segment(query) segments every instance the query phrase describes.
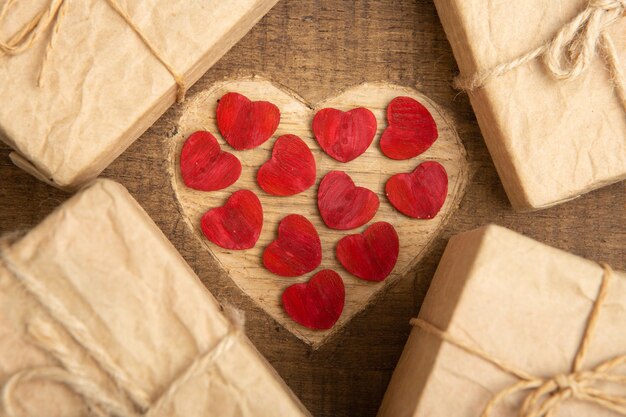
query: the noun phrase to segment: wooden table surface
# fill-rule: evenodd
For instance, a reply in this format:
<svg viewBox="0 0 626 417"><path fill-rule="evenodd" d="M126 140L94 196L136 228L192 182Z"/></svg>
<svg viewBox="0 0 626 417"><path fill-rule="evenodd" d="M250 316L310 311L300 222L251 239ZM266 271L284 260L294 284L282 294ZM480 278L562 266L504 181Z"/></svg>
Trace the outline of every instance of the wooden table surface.
<svg viewBox="0 0 626 417"><path fill-rule="evenodd" d="M471 166L471 180L460 206L419 266L378 300L376 304L348 324L344 333L317 351L312 351L257 308L233 285L225 274L216 271L214 262L181 219L166 172L166 151L180 113L180 106L174 106L102 174L125 185L171 240L217 298L240 307L247 312L247 332L252 340L315 416L374 416L409 332L408 320L418 311L447 240L452 235L491 222L506 226L549 244L588 258L611 263L615 268L626 269L626 182L610 186L554 208L535 213L516 213L512 211L483 141L467 97L454 91L449 84L458 69L431 0L282 0L256 27L192 88L190 96L210 86L214 81L239 75L260 74L290 87L312 103L338 91L365 81L385 81L418 88L448 111L468 152ZM11 164L8 158L9 148L0 144L0 232L33 227L67 198L66 194L37 181Z"/></svg>

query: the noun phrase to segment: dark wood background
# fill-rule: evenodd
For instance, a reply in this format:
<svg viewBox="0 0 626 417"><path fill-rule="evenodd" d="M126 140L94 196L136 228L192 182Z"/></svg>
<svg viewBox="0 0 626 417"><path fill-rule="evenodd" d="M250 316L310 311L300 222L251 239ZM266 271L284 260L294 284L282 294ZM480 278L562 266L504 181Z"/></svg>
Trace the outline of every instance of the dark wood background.
<svg viewBox="0 0 626 417"><path fill-rule="evenodd" d="M460 207L417 269L396 285L371 308L350 323L342 335L314 353L257 308L233 285L225 274L217 272L209 255L180 218L166 171L166 153L180 110L176 105L105 171L104 175L125 185L171 240L217 298L247 310L248 335L315 416L374 416L409 332L408 320L417 313L446 242L451 235L491 222L503 225L555 246L591 259L606 261L619 269L626 269L626 182L610 186L563 205L536 213L516 214L510 207L484 144L467 97L454 91L450 85L457 68L434 6L430 0L282 0L263 20L192 88L190 95L209 87L215 80L238 75L260 74L290 87L312 103L362 81L385 81L418 88L445 108L451 116L467 149L471 163L472 179ZM8 159L9 149L0 144L0 232L33 227L67 198L66 194L35 180L12 165Z"/></svg>

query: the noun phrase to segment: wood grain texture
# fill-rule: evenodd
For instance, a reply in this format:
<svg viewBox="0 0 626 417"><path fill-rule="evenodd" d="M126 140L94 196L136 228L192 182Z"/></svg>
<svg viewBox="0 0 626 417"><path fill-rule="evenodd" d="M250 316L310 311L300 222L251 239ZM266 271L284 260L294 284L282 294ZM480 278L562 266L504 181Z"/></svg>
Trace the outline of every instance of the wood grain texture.
<svg viewBox="0 0 626 417"><path fill-rule="evenodd" d="M169 156L172 186L180 203L182 214L191 229L195 230L198 240L215 258L219 266L227 271L238 287L271 316L302 340L316 349L337 334L352 318L375 300L387 287L405 276L416 264L458 206L467 182L468 166L465 152L455 130L435 104L415 90L382 83L367 83L356 86L313 105L308 103L289 90L259 77L220 81L197 95L183 106L177 134L172 138ZM280 302L283 291L292 284L306 281L320 269L332 269L341 275L346 287L345 307L339 321L327 331L311 330L297 324L285 313ZM381 283L366 282L353 276L342 267L335 257L335 247L341 238L350 234L363 232L369 224L384 220L395 227L400 239L400 251L398 261L391 275ZM238 92L253 101L268 100L281 110L281 122L274 137L254 150L234 151L219 134L216 119L216 109L219 99L228 92ZM276 237L279 222L288 214L302 214L313 223L321 238L323 259L319 268L309 274L296 278L284 278L273 274L264 268L261 260L263 251ZM200 220L207 210L222 206L231 194L239 190L252 190L262 201L264 222L261 236L253 249L242 251L234 251L221 248L207 240L200 229ZM387 126L386 111L388 104L397 96L409 96L416 99L429 109L439 127L439 138L427 151L417 157L406 160L391 160L383 155L378 145L380 136ZM182 147L188 137L197 130L206 130L216 135L223 150L231 152L240 159L243 167L242 177L234 184L220 191L208 192L197 191L185 186L180 171L180 156ZM449 180L448 195L440 213L432 220L415 220L401 214L393 208L385 196L385 183L394 174L413 171L417 165L426 160L437 161L445 167ZM311 127L315 112L328 107L346 111L358 107L364 107L372 111L377 120L378 131L374 141L363 155L348 163L338 162L326 154L315 140ZM317 184L303 192L291 197L275 197L264 192L257 183L256 176L259 167L270 158L275 138L287 134L293 134L301 138L313 152L317 167ZM324 224L317 206L318 182L329 172L335 170L346 172L358 186L367 188L378 195L380 206L374 218L365 226L349 231L332 230Z"/></svg>
<svg viewBox="0 0 626 417"><path fill-rule="evenodd" d="M105 171L105 175L124 184L154 219L218 299L246 310L248 335L315 416L374 416L410 330L408 321L418 311L446 242L451 235L491 222L511 228L546 243L588 258L610 262L615 268L626 269L626 183L616 184L559 206L536 213L516 213L511 209L483 141L467 97L459 94L449 86L457 68L431 0L282 0L261 22L191 89L189 99L222 78L242 75L261 74L296 91L309 102L316 102L346 88L367 81L384 81L409 87L414 86L443 107L451 117L468 152L472 177L459 209L412 273L395 285L366 312L352 320L341 337L314 352L247 299L225 274L215 267L215 263L180 216L167 173L169 148L182 107L176 105ZM65 194L33 179L12 165L8 159L9 148L0 146L0 231L28 228L36 224L55 207L67 198Z"/></svg>

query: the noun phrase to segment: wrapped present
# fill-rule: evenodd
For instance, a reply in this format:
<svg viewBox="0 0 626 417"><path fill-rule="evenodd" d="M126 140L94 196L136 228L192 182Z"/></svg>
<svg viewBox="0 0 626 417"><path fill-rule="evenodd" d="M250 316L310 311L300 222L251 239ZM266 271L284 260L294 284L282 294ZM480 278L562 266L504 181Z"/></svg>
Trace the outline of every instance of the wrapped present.
<svg viewBox="0 0 626 417"><path fill-rule="evenodd" d="M150 126L199 78L227 51L275 4L278 0L229 0L181 1L159 0L134 1L124 0L36 0L30 1L0 0L0 137L16 151L10 156L16 164L41 179L61 188L74 189L94 178Z"/></svg>
<svg viewBox="0 0 626 417"><path fill-rule="evenodd" d="M2 239L0 270L0 416L148 416L152 417L235 416L309 416L280 378L244 335L237 314L225 315L219 305L160 231L122 186L107 180L99 180L77 194L26 235Z"/></svg>
<svg viewBox="0 0 626 417"><path fill-rule="evenodd" d="M455 84L468 92L482 132L501 179L514 208L522 210L540 209L571 199L591 190L626 178L626 80L624 76L626 63L626 2L622 0L535 0L488 2L481 0L435 0L436 7L456 58L461 73Z"/></svg>
<svg viewBox="0 0 626 417"><path fill-rule="evenodd" d="M626 274L550 247L498 226L488 226L453 237L449 242L417 319L411 320L414 326L390 383L378 417L456 416L461 417L536 417L611 416L626 415Z"/></svg>

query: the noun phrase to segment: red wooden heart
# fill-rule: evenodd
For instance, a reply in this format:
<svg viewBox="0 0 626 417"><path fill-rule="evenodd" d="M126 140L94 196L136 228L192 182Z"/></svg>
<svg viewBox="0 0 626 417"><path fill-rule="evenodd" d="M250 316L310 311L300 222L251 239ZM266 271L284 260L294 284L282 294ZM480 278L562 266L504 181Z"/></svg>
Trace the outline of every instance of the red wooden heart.
<svg viewBox="0 0 626 417"><path fill-rule="evenodd" d="M220 131L225 140L235 149L240 150L252 149L260 145L269 139L275 133L280 121L280 111L274 104L264 101L253 102L243 95L236 93L227 93L221 98L217 107L217 124Z"/></svg>
<svg viewBox="0 0 626 417"><path fill-rule="evenodd" d="M282 295L283 306L288 315L299 324L312 329L330 329L339 318L343 310L345 301L345 288L340 275L331 270L322 270L313 276L308 283L294 284L287 288Z"/></svg>
<svg viewBox="0 0 626 417"><path fill-rule="evenodd" d="M223 189L235 183L240 176L242 168L239 159L228 152L222 151L219 144L215 138L211 133L204 131L198 131L189 136L185 142L182 149L180 159L180 168L183 181L187 187L202 191L211 191Z"/></svg>
<svg viewBox="0 0 626 417"><path fill-rule="evenodd" d="M312 153L306 144L298 137L294 135L285 135L278 138L274 145L271 159L262 165L257 174L257 181L260 187L270 194L278 196L289 196L297 194L309 188L315 183L316 177L316 167L315 160Z"/></svg>
<svg viewBox="0 0 626 417"><path fill-rule="evenodd" d="M260 235L263 223L263 211L262 206L258 198L252 191L246 190L240 190L231 195L224 206L215 208L210 210L204 214L201 220L201 229L208 240L223 248L236 250L247 249L254 247Z"/></svg>
<svg viewBox="0 0 626 417"><path fill-rule="evenodd" d="M380 142L381 149L384 154L390 158L399 160L412 158L422 153L426 150L434 143L438 136L438 132L436 122L426 107L425 107L416 100L409 97L398 97L393 99L387 108L387 114L388 126L383 133Z"/></svg>
<svg viewBox="0 0 626 417"><path fill-rule="evenodd" d="M322 149L331 157L341 162L348 162L355 159L367 150L373 140L377 130L377 122L375 117L370 110L363 108L358 108L345 112L331 108L326 108L317 112L313 120L312 128L315 136Z"/></svg>
<svg viewBox="0 0 626 417"><path fill-rule="evenodd" d="M321 216L326 225L332 229L343 230L349 230L364 225L373 218L377 211L379 206L379 199L375 193L363 187L356 187L350 176L343 172L339 171L330 171L323 179L320 184L318 191L318 205Z"/></svg>
<svg viewBox="0 0 626 417"><path fill-rule="evenodd" d="M383 281L392 271L398 258L399 252L399 238L393 226L386 222L377 222L368 227L364 233L351 235L342 238L338 243L336 251L337 258L344 267L352 274L362 279L369 281Z"/></svg>
<svg viewBox="0 0 626 417"><path fill-rule="evenodd" d="M413 172L408 174L405 173L393 175L386 183L386 195L393 206L402 213L410 217L421 219L431 219L439 212L445 201L448 189L448 177L445 168L439 163L432 161L428 161L419 165Z"/></svg>
<svg viewBox="0 0 626 417"><path fill-rule="evenodd" d="M291 214L282 219L279 224L278 231L278 238L269 245L265 250L263 254L263 263L268 270L278 275L289 277L296 277L312 271L320 265L322 257L322 250L320 238L314 226L308 219L303 216L295 214Z"/></svg>

